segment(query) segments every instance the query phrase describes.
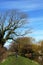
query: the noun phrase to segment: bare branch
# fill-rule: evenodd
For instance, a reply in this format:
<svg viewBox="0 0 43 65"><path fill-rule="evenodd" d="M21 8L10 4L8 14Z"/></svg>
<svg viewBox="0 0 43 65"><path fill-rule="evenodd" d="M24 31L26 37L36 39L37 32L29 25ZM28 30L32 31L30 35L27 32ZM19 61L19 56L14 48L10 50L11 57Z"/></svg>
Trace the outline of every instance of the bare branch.
<svg viewBox="0 0 43 65"><path fill-rule="evenodd" d="M13 37L16 36L23 36L27 34L28 33L30 32L26 32L22 34L22 33L23 32L19 33L20 28L22 28L23 25L25 25L27 19L27 15L24 13L19 11L13 10L12 10L8 12L3 13L5 14L3 15L2 13L2 17L0 14L0 30L2 34L2 36L1 40L2 38L1 43L3 39L5 42L10 39L14 40L15 37ZM13 34L14 36L12 37ZM19 30L17 30L18 28ZM27 30L26 29L26 31L27 31Z"/></svg>

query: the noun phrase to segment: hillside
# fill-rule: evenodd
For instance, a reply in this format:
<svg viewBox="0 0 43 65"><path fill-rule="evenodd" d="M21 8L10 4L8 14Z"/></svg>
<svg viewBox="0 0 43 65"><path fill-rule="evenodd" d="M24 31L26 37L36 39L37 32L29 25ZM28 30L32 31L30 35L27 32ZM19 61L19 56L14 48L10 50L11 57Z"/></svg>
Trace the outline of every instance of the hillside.
<svg viewBox="0 0 43 65"><path fill-rule="evenodd" d="M11 56L7 58L4 62L0 63L0 65L40 65L38 63L30 60L26 58L19 56L17 59L15 56Z"/></svg>

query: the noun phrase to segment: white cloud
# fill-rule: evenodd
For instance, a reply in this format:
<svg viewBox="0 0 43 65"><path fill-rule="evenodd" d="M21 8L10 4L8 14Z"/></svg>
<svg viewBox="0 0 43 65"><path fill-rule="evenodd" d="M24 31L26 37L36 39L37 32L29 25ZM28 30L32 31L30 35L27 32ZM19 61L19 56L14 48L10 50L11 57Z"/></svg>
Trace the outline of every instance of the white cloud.
<svg viewBox="0 0 43 65"><path fill-rule="evenodd" d="M43 40L43 30L35 30L37 31L33 31L33 33L29 35L35 38L37 40L35 41Z"/></svg>
<svg viewBox="0 0 43 65"><path fill-rule="evenodd" d="M35 32L34 30L32 34L37 35L42 35L43 37L43 30L36 30Z"/></svg>
<svg viewBox="0 0 43 65"><path fill-rule="evenodd" d="M27 27L30 25L32 27L37 28L36 26L38 26L38 28L41 28L42 28L43 24L43 17L37 17L35 18L28 18L27 21L28 22Z"/></svg>
<svg viewBox="0 0 43 65"><path fill-rule="evenodd" d="M42 22L43 21L43 17L37 17L35 18L29 18L28 21L33 22Z"/></svg>
<svg viewBox="0 0 43 65"><path fill-rule="evenodd" d="M34 37L36 41L38 41L43 40L43 36L38 36Z"/></svg>
<svg viewBox="0 0 43 65"><path fill-rule="evenodd" d="M36 10L43 9L43 3L37 3L26 1L13 1L15 2L11 1L7 1L9 2L2 2L0 3L0 7L1 9L5 8L8 9L12 9L16 8L20 9L24 11L29 11Z"/></svg>

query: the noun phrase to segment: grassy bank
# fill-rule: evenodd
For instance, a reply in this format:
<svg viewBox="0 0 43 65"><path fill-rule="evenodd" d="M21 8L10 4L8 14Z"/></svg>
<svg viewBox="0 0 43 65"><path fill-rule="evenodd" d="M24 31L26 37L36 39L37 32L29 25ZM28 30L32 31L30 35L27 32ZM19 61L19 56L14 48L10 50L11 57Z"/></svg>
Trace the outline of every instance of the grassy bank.
<svg viewBox="0 0 43 65"><path fill-rule="evenodd" d="M1 65L40 65L36 62L23 57L19 56L18 57L17 59L15 56L9 56L6 60L1 63L0 64Z"/></svg>

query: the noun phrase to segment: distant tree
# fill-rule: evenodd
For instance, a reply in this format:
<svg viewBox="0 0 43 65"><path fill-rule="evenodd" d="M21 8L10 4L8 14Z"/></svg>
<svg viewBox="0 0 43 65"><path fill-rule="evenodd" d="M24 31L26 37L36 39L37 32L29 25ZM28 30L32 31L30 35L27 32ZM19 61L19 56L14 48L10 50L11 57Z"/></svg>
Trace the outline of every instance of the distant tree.
<svg viewBox="0 0 43 65"><path fill-rule="evenodd" d="M14 52L16 52L16 49L18 49L18 44L14 43L12 43L11 45L10 43L9 50L9 51Z"/></svg>
<svg viewBox="0 0 43 65"><path fill-rule="evenodd" d="M20 37L22 38L18 38L17 37L16 42L17 43L13 42L12 43L10 46L10 48L15 49L13 48L18 47L19 50L24 47L28 46L29 49L32 43L32 39L29 37Z"/></svg>
<svg viewBox="0 0 43 65"><path fill-rule="evenodd" d="M27 45L31 45L32 43L32 38L30 37L20 37L22 38L17 38L16 41L17 42L19 47L22 48L22 46Z"/></svg>
<svg viewBox="0 0 43 65"><path fill-rule="evenodd" d="M43 65L43 39L41 42L41 53L42 57L40 58L42 58L41 65Z"/></svg>
<svg viewBox="0 0 43 65"><path fill-rule="evenodd" d="M24 35L27 34L27 30L25 30L25 33L22 33L22 31L21 32L19 32L20 31L20 28L24 28L24 26L27 21L26 21L27 20L27 15L24 13L16 10L9 10L10 11L4 12L4 13L0 13L0 43L2 45L3 48L3 46L8 40L12 40L15 41L15 38L19 36L22 36ZM29 30L31 30L29 29ZM24 30L24 29L23 29ZM29 32L30 32L30 31Z"/></svg>
<svg viewBox="0 0 43 65"><path fill-rule="evenodd" d="M11 45L11 46L9 50L14 51L12 52L16 51L17 48L18 50L18 54L24 56L25 57L29 57L27 58L33 59L34 57L33 56L34 52L32 48L32 40L34 40L30 37L20 37L22 38L17 38L16 41L18 43L14 44L14 41Z"/></svg>
<svg viewBox="0 0 43 65"><path fill-rule="evenodd" d="M34 52L35 51L36 54L39 53L40 49L40 45L34 44L32 44L32 48Z"/></svg>
<svg viewBox="0 0 43 65"><path fill-rule="evenodd" d="M32 49L32 45L26 44L25 44L22 49L21 51L21 55L31 59L35 58L33 57L34 51Z"/></svg>
<svg viewBox="0 0 43 65"><path fill-rule="evenodd" d="M32 44L32 50L33 50L35 54L34 59L35 61L39 62L39 58L40 54L39 51L40 53L40 45L36 44L38 43L35 44L36 43Z"/></svg>
<svg viewBox="0 0 43 65"><path fill-rule="evenodd" d="M43 41L41 41L41 51L43 54Z"/></svg>

